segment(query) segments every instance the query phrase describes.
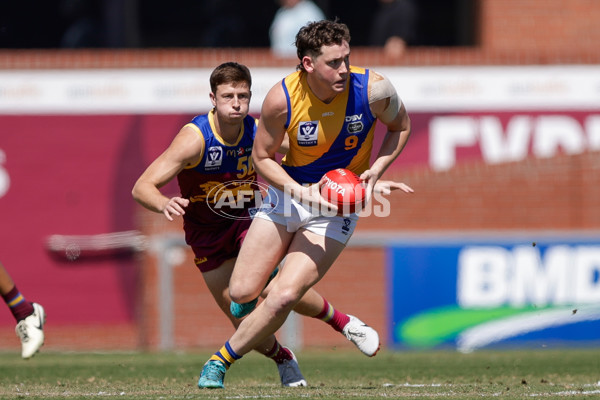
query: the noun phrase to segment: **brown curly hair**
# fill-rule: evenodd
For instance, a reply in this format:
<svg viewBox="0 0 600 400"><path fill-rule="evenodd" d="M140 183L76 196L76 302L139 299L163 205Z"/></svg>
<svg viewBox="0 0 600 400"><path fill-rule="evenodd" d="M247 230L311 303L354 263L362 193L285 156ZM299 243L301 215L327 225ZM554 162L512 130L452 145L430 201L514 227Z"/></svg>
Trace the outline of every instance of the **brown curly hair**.
<svg viewBox="0 0 600 400"><path fill-rule="evenodd" d="M320 20L322 21L311 22L302 27L296 36L295 44L297 49L297 56L301 62L304 56L316 57L321 54L321 46L341 45L343 41L350 42L351 37L347 25L336 20ZM302 61L296 68L303 71Z"/></svg>

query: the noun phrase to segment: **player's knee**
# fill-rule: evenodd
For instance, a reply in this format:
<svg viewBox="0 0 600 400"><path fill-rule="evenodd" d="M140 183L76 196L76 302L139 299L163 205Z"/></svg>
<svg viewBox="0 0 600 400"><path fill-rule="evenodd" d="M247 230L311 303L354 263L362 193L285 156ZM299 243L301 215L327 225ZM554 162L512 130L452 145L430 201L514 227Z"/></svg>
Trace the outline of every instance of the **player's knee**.
<svg viewBox="0 0 600 400"><path fill-rule="evenodd" d="M260 293L260 289L255 288L251 283L245 282L239 282L232 280L229 286L229 293L231 300L239 304L243 304L251 301L258 297Z"/></svg>
<svg viewBox="0 0 600 400"><path fill-rule="evenodd" d="M274 290L267 296L267 300L269 300L270 305L274 310L275 314L281 312L286 313L292 310L299 300L301 296L298 291L291 287L287 287L276 291Z"/></svg>

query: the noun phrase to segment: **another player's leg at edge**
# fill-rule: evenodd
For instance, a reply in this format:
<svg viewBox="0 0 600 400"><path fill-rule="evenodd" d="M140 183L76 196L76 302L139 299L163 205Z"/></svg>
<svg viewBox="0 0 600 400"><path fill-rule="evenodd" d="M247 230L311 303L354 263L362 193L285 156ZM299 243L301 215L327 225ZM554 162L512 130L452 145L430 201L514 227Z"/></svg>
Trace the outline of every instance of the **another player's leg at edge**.
<svg viewBox="0 0 600 400"><path fill-rule="evenodd" d="M14 318L17 323L15 331L21 342L22 349L21 354L23 359L28 359L34 356L40 349L44 343L45 337L43 327L45 323L46 315L44 308L38 303L27 301L25 297L16 286L12 278L0 262L0 298L5 302Z"/></svg>

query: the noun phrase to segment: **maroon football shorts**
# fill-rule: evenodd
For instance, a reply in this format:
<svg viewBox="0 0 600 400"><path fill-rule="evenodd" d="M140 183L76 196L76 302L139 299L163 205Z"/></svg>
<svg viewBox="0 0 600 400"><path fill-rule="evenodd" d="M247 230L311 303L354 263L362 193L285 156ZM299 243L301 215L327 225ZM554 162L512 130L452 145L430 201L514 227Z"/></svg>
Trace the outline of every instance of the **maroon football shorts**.
<svg viewBox="0 0 600 400"><path fill-rule="evenodd" d="M191 246L195 256L195 264L201 272L207 272L215 269L222 265L226 260L237 257L243 241L250 225L251 219L238 219L234 220L224 220L222 226L208 229L185 220L184 228L186 239L186 243Z"/></svg>

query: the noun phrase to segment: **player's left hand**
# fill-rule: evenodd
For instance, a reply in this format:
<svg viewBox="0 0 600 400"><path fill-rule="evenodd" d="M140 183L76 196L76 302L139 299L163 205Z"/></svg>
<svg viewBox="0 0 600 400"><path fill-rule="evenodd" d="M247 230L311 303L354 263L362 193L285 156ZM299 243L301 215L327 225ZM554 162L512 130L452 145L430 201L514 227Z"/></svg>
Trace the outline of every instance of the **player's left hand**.
<svg viewBox="0 0 600 400"><path fill-rule="evenodd" d="M365 204L369 203L372 197L375 185L379 177L375 171L368 169L363 172L360 176L360 180L362 181L365 186L366 195L366 199Z"/></svg>
<svg viewBox="0 0 600 400"><path fill-rule="evenodd" d="M407 193L412 193L415 191L411 187L401 182L397 182L389 180L378 180L374 187L374 192L386 195L390 194L393 190L401 190Z"/></svg>
<svg viewBox="0 0 600 400"><path fill-rule="evenodd" d="M168 201L163 208L162 212L169 221L174 221L173 216L181 216L185 214L184 208L189 205L189 199L178 197L171 197Z"/></svg>

